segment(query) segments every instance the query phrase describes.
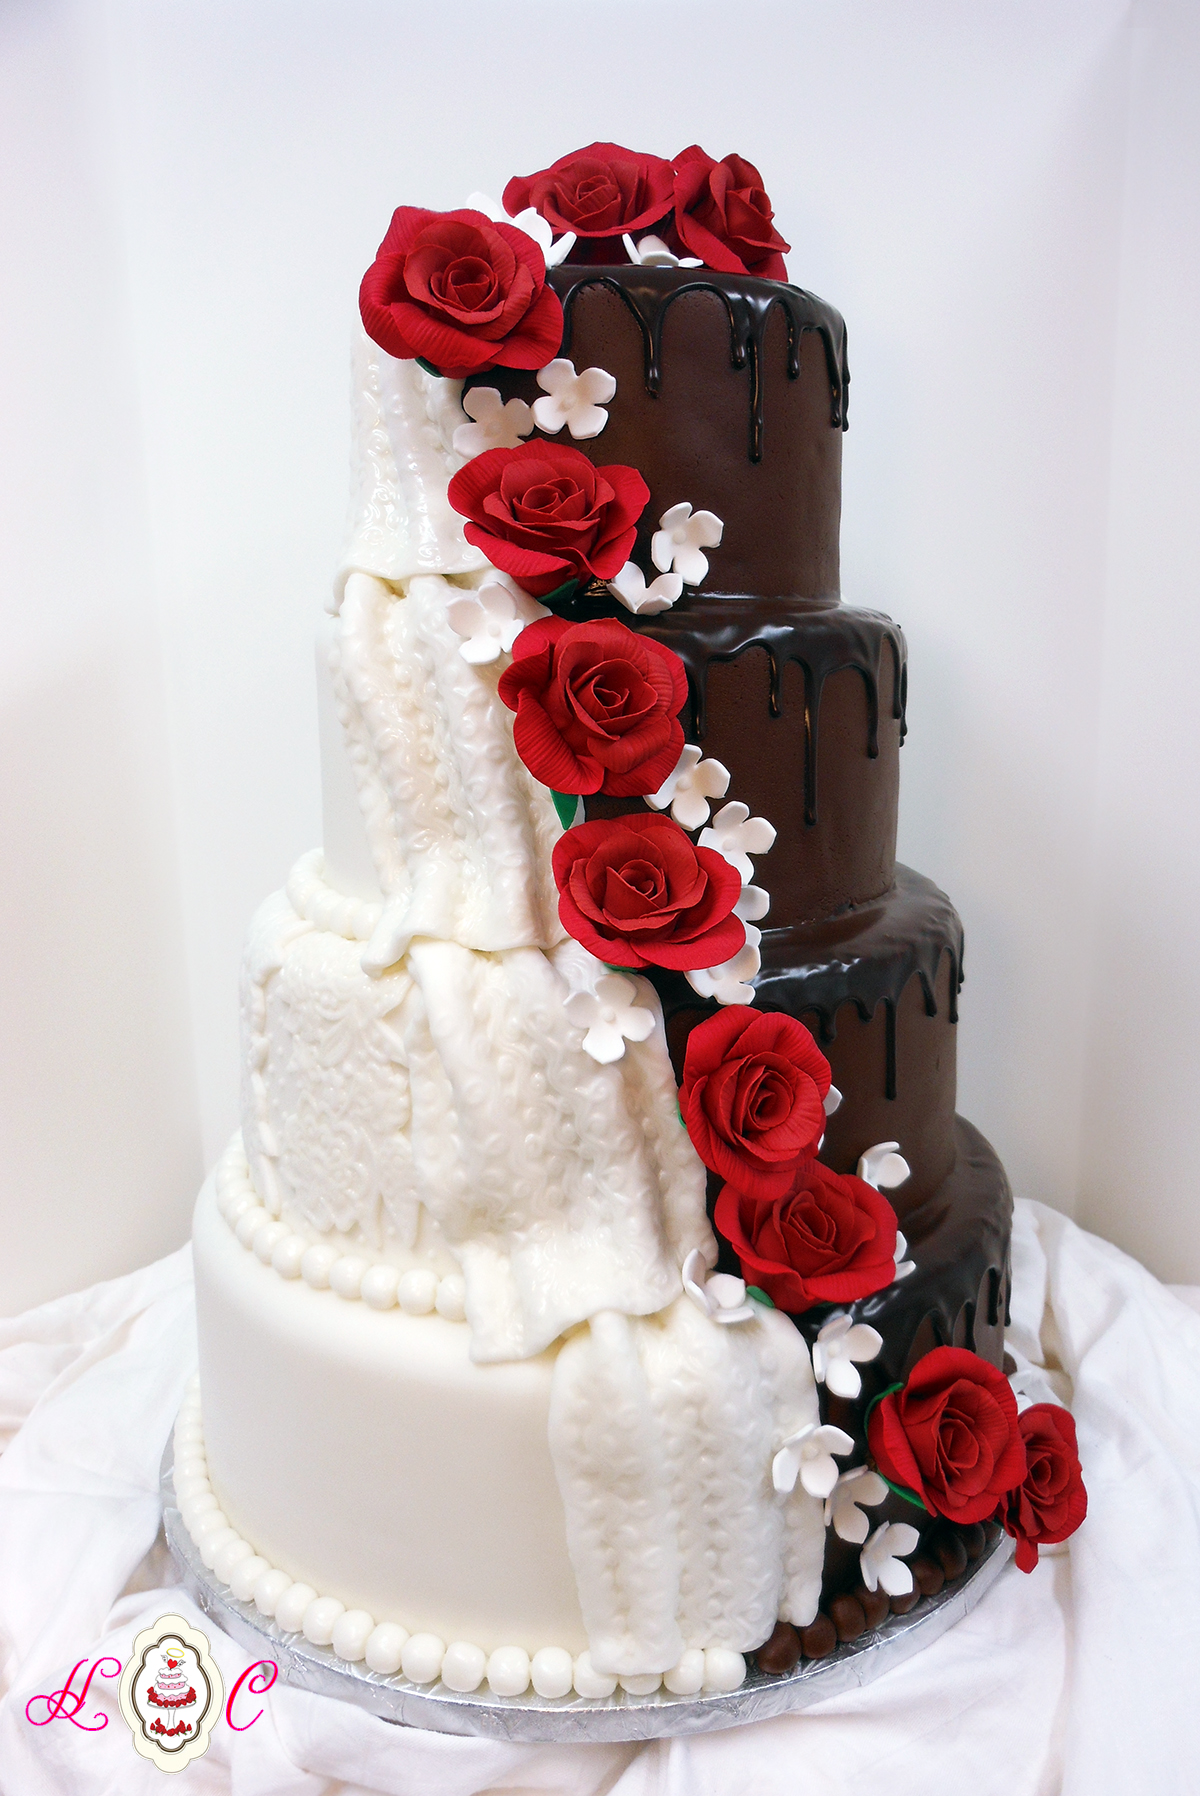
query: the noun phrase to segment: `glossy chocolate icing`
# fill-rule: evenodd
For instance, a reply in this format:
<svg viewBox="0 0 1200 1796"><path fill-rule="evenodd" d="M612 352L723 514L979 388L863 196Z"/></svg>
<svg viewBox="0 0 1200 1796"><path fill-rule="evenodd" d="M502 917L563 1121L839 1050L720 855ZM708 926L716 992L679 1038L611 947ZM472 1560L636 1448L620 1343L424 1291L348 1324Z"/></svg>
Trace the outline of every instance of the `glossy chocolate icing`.
<svg viewBox="0 0 1200 1796"><path fill-rule="evenodd" d="M907 1229L907 1218L948 1176L954 1161L956 996L961 982L962 927L952 905L929 879L899 866L895 884L879 898L818 921L763 933L761 970L754 983L759 1007L790 1013L811 1028L830 1062L834 1083L843 1094L842 1104L830 1119L820 1157L837 1171L853 1172L864 1149L882 1140L897 1140L913 1171L909 1180L890 1196ZM688 1032L717 1006L699 999L682 974L651 973L662 1000L677 1076L681 1075Z"/></svg>
<svg viewBox="0 0 1200 1796"><path fill-rule="evenodd" d="M838 597L841 446L848 378L844 323L832 307L797 288L748 276L628 266L568 266L551 270L548 278L563 300L566 330L562 352L580 369L598 365L617 379L617 394L600 437L571 444L600 466L614 462L637 467L651 489L634 557L648 570L650 537L663 511L681 501L715 512L725 523L723 542L711 554L705 593L747 593L834 602ZM541 394L534 373L495 368L468 380L532 402Z"/></svg>
<svg viewBox="0 0 1200 1796"><path fill-rule="evenodd" d="M882 614L839 606L816 611L795 601L692 594L658 617L635 620L606 594L587 593L558 609L570 619L612 614L678 653L687 670L689 689L685 733L731 773L730 793L776 825L778 840L761 863L761 882L770 890L772 928L811 921L887 893L894 879L899 749L905 733L906 645L898 627ZM588 817L627 813L638 801L587 799Z"/></svg>

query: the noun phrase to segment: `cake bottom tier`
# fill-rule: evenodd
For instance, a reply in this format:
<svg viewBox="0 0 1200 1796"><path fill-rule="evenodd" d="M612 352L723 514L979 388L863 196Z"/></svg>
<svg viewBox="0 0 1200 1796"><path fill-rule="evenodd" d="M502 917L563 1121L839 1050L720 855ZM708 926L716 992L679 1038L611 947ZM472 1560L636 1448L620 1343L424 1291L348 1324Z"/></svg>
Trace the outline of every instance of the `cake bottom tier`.
<svg viewBox="0 0 1200 1796"><path fill-rule="evenodd" d="M373 1620L492 1653L501 1647L582 1656L587 1646L547 1434L555 1348L523 1362L472 1364L467 1324L438 1315L379 1309L277 1272L221 1216L212 1180L202 1190L195 1215L194 1252L205 1465L235 1553L240 1542L293 1581ZM962 1344L999 1363L1007 1298L1011 1195L1000 1163L982 1136L959 1118L955 1166L936 1193L905 1220L915 1272L854 1310L883 1334L880 1360L865 1368L862 1399L854 1405L822 1397L830 1419L862 1441L862 1413L868 1400L936 1344ZM829 1563L822 1605L848 1581L836 1552ZM739 1654L718 1654L712 1678L728 1677ZM811 1339L829 1311L802 1317L802 1332Z"/></svg>

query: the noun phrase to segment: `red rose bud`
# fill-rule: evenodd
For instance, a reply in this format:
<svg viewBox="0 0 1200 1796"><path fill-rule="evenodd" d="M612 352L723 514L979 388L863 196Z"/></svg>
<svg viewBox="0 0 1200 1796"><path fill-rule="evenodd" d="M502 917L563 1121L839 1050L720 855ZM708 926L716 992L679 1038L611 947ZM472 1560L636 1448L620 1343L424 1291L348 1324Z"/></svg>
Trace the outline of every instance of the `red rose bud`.
<svg viewBox="0 0 1200 1796"><path fill-rule="evenodd" d="M656 792L677 765L685 742L677 715L688 697L685 666L675 653L613 619L573 624L554 616L527 627L514 643L513 661L499 678L499 697L516 715L513 738L519 755L533 776L554 790L569 794L602 792L613 796L636 796Z"/></svg>
<svg viewBox="0 0 1200 1796"><path fill-rule="evenodd" d="M1077 1448L1075 1422L1069 1411L1059 1405L1036 1403L1019 1414L1018 1425L1025 1448L1027 1465L1024 1479L1002 1498L993 1516L1016 1541L1016 1563L1023 1572L1032 1572L1038 1561L1038 1545L1059 1543L1074 1533L1087 1515L1087 1500Z"/></svg>
<svg viewBox="0 0 1200 1796"><path fill-rule="evenodd" d="M637 968L654 965L682 971L722 964L736 954L745 943L745 925L732 913L741 891L741 876L715 851L697 847L677 823L662 814L640 814L585 823L568 830L554 847L552 864L559 891L559 916L567 933L609 964Z"/></svg>
<svg viewBox="0 0 1200 1796"><path fill-rule="evenodd" d="M614 238L648 227L662 220L672 207L673 173L670 162L613 144L598 142L558 159L552 166L533 175L511 179L503 191L504 207L513 216L532 205L558 235L572 231L581 239ZM613 245L615 258L624 261L624 252Z"/></svg>
<svg viewBox="0 0 1200 1796"><path fill-rule="evenodd" d="M447 376L462 377L496 366L536 370L557 355L562 339L562 308L556 294L545 283L545 261L536 243L513 225L492 222L471 208L444 213L409 207L397 208L375 260L360 284L360 308L365 331L388 353L400 359L422 357Z"/></svg>
<svg viewBox="0 0 1200 1796"><path fill-rule="evenodd" d="M873 1409L868 1425L869 1448L884 1476L916 1493L931 1511L963 1524L991 1519L1001 1498L1022 1482L1026 1472L1026 1449L1019 1429L1015 1397L1004 1375L980 1356L963 1349L939 1346L917 1362L903 1390L886 1395Z"/></svg>
<svg viewBox="0 0 1200 1796"><path fill-rule="evenodd" d="M718 162L695 144L677 156L673 195L675 232L686 251L710 268L729 273L743 272L784 282L788 277L782 254L791 247L772 226L774 215L757 169L738 155L729 155Z"/></svg>
<svg viewBox="0 0 1200 1796"><path fill-rule="evenodd" d="M649 489L637 470L619 464L597 468L579 450L549 441L534 441L512 449L490 449L470 460L449 482L449 503L469 520L463 534L497 567L511 574L527 592L540 598L571 578L611 579L627 561L635 539L637 522L649 498Z"/></svg>
<svg viewBox="0 0 1200 1796"><path fill-rule="evenodd" d="M778 1308L794 1315L821 1303L849 1303L886 1287L895 1279L896 1217L885 1197L856 1176L835 1173L814 1158L794 1168L785 1194L772 1198L756 1197L730 1183L724 1186L715 1205L714 1226L736 1252L745 1281L764 1290Z"/></svg>
<svg viewBox="0 0 1200 1796"><path fill-rule="evenodd" d="M688 1035L680 1101L691 1141L703 1163L755 1200L781 1197L790 1189L798 1162L814 1159L825 1127L824 1099L830 1089L830 1068L807 1027L782 1013L761 1012L746 1006L730 1005L697 1026Z"/></svg>

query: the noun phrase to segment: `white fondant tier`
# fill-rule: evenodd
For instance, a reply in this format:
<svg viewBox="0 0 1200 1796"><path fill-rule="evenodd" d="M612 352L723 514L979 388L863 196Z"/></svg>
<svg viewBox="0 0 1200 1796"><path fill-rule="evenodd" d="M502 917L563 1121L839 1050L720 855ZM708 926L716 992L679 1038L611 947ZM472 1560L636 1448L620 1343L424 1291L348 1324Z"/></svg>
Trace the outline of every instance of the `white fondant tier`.
<svg viewBox="0 0 1200 1796"><path fill-rule="evenodd" d="M547 1434L554 1351L518 1363L472 1365L467 1328L439 1316L377 1310L281 1276L243 1247L218 1212L211 1180L196 1205L193 1240L206 1454L212 1486L231 1525L265 1560L316 1591L413 1632L435 1630L444 1641L467 1640L486 1650L518 1645L530 1653L555 1644L577 1655L587 1646Z"/></svg>

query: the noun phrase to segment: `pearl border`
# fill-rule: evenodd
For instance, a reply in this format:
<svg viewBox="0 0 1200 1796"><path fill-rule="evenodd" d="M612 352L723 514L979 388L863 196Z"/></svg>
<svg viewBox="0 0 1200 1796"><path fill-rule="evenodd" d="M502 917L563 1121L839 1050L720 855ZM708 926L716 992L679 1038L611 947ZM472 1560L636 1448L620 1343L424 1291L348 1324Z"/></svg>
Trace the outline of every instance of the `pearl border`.
<svg viewBox="0 0 1200 1796"><path fill-rule="evenodd" d="M673 1695L736 1691L747 1673L744 1655L725 1648L689 1649L667 1673L617 1677L594 1670L588 1651L574 1657L562 1647L546 1646L531 1655L518 1646L499 1647L490 1654L470 1642L444 1642L432 1632L411 1633L395 1622L379 1623L365 1610L352 1610L268 1563L230 1524L209 1479L203 1432L198 1374L192 1377L174 1428L174 1490L181 1518L203 1561L238 1602L251 1603L286 1634L298 1635L351 1664L363 1662L380 1676L401 1675L416 1686L440 1685L460 1695L474 1692L486 1681L494 1696L523 1696L531 1685L538 1696L549 1699L577 1696L593 1700L612 1696L619 1686L633 1696L649 1695L663 1686Z"/></svg>
<svg viewBox="0 0 1200 1796"><path fill-rule="evenodd" d="M460 1273L439 1276L427 1267L414 1267L404 1271L388 1262L299 1234L262 1204L254 1188L240 1135L235 1136L217 1166L215 1184L217 1209L243 1247L285 1279L301 1278L314 1290L330 1289L346 1301L360 1300L380 1312L397 1306L411 1316L435 1313L452 1322L465 1321L465 1282Z"/></svg>

